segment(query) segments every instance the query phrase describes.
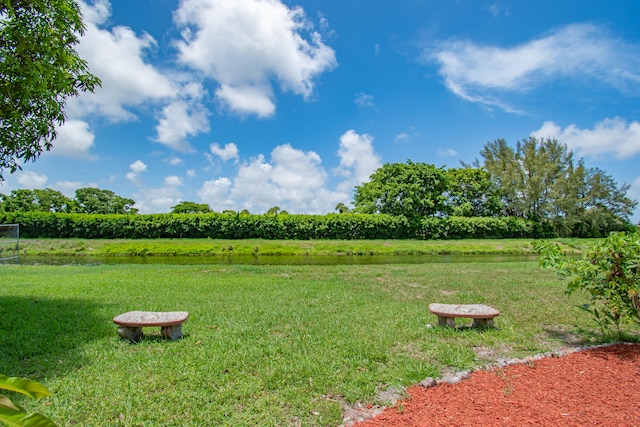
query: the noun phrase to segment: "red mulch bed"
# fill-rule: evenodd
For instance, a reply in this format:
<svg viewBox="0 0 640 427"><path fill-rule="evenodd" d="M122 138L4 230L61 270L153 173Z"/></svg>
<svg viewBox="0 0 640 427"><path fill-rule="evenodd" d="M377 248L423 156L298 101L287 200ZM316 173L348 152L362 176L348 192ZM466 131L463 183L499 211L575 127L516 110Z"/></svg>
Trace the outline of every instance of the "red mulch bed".
<svg viewBox="0 0 640 427"><path fill-rule="evenodd" d="M621 344L576 352L562 357L550 357L526 364L512 365L504 368L473 372L469 378L457 384L444 384L429 388L414 386L408 390L409 398L398 403L373 419L356 424L360 427L445 426L640 426L640 344Z"/></svg>

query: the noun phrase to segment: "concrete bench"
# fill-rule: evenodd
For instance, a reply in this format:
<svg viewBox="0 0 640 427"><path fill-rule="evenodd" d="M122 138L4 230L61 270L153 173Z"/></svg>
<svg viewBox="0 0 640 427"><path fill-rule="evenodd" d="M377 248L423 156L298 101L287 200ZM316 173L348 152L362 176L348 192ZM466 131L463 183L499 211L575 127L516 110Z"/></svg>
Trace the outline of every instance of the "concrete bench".
<svg viewBox="0 0 640 427"><path fill-rule="evenodd" d="M455 318L472 318L473 322L472 327L477 328L493 327L493 319L501 313L497 310L488 306L480 304L441 304L435 303L429 305L429 311L438 316L438 326L455 327Z"/></svg>
<svg viewBox="0 0 640 427"><path fill-rule="evenodd" d="M138 311L132 311L116 316L112 321L119 326L118 333L122 338L132 341L138 341L143 337L142 327L161 326L161 335L172 340L179 339L182 335L181 329L182 325L188 318L188 312L184 311L176 312L160 312Z"/></svg>

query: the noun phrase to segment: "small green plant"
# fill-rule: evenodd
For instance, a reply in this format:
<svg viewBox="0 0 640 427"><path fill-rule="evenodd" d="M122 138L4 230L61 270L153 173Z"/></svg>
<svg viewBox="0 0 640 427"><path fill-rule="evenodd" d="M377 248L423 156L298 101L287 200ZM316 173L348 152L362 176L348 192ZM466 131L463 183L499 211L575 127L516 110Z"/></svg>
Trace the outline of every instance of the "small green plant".
<svg viewBox="0 0 640 427"><path fill-rule="evenodd" d="M0 420L6 426L39 427L55 427L55 424L48 418L43 415L36 413L29 414L21 407L13 402L8 398L0 394ZM51 395L46 387L39 383L29 379L17 377L9 377L0 373L0 389L3 389L23 394L36 399Z"/></svg>
<svg viewBox="0 0 640 427"><path fill-rule="evenodd" d="M597 240L583 254L582 259L567 259L562 257L557 244L541 241L534 243L534 247L540 254L540 267L551 269L564 276L572 277L567 287L567 293L570 294L577 290L587 291L591 302L580 307L590 313L603 332L612 325L620 332L620 323L630 321L640 325L640 233L615 233L604 239Z"/></svg>

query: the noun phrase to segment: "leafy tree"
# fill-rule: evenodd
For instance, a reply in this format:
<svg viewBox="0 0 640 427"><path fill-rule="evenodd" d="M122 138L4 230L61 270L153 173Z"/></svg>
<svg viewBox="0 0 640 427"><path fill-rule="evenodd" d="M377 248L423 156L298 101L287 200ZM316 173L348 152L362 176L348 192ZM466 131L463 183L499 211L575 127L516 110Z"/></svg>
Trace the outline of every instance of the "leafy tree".
<svg viewBox="0 0 640 427"><path fill-rule="evenodd" d="M240 210L240 215L250 215L250 214L249 210L245 209L244 208L241 212Z"/></svg>
<svg viewBox="0 0 640 427"><path fill-rule="evenodd" d="M48 189L39 189L31 190L25 189L13 190L8 196L0 195L0 210L7 212L60 212L69 213L77 211L78 206L76 201L65 196L58 191L47 188Z"/></svg>
<svg viewBox="0 0 640 427"><path fill-rule="evenodd" d="M212 210L208 204L191 202L189 201L183 201L176 205L171 208L172 209L171 213L182 214L208 213L212 212Z"/></svg>
<svg viewBox="0 0 640 427"><path fill-rule="evenodd" d="M1 210L5 212L26 212L35 211L35 195L33 190L20 189L18 190L14 190L8 195L2 195Z"/></svg>
<svg viewBox="0 0 640 427"><path fill-rule="evenodd" d="M566 146L553 139L538 139L533 136L524 141L518 142L515 150L507 146L506 141L502 139L486 144L481 154L484 159L484 167L488 170L502 197L508 214L538 220L549 216L554 202L554 191L557 183L566 173L569 166L573 164L573 155Z"/></svg>
<svg viewBox="0 0 640 427"><path fill-rule="evenodd" d="M531 137L526 140L518 143L515 149L508 146L505 140L501 139L487 143L481 153L484 160L484 167L491 175L491 179L498 191L504 205L505 214L537 220L550 220L554 222L557 231L562 235L599 236L613 230L621 230L628 226L628 219L637 203L626 196L630 186L626 185L618 186L614 179L601 170L585 168L582 158L574 163L573 154L566 146L554 139L539 139Z"/></svg>
<svg viewBox="0 0 640 427"><path fill-rule="evenodd" d="M274 206L267 210L266 215L276 215L281 212L281 210L278 206Z"/></svg>
<svg viewBox="0 0 640 427"><path fill-rule="evenodd" d="M490 173L481 168L464 167L448 169L447 174L449 182L448 196L449 200L449 205L452 209L452 214L456 216L475 217L497 216L501 214L503 210L503 205L498 194L498 190L494 186L490 178Z"/></svg>
<svg viewBox="0 0 640 427"><path fill-rule="evenodd" d="M1 0L0 5L0 92L2 99L0 103L0 181L4 180L1 172L6 169L12 173L21 168L17 161L35 161L42 151L50 149L56 136L56 126L65 122L64 108L67 98L76 96L81 92L92 91L100 84L100 80L89 72L87 63L79 57L74 49L85 29L78 4L73 0Z"/></svg>
<svg viewBox="0 0 640 427"><path fill-rule="evenodd" d="M354 211L360 213L380 213L406 217L410 220L416 220L428 216L443 215L449 212L445 193L449 188L448 177L445 170L426 163L414 163L408 159L407 163L386 163L372 174L369 182L355 187L354 202Z"/></svg>
<svg viewBox="0 0 640 427"><path fill-rule="evenodd" d="M587 171L586 178L586 184L587 190L586 197L587 206L599 208L621 218L627 218L633 214L634 209L637 205L637 202L627 197L626 195L631 185L625 184L619 186L613 178L598 168L592 168Z"/></svg>
<svg viewBox="0 0 640 427"><path fill-rule="evenodd" d="M34 190L38 204L43 211L54 212L62 212L67 213L76 212L78 209L78 203L73 199L67 197L60 192L49 188L44 189L38 189Z"/></svg>
<svg viewBox="0 0 640 427"><path fill-rule="evenodd" d="M101 214L135 214L138 210L132 206L136 203L131 199L121 197L109 190L104 190L91 187L77 189L75 192L80 211L84 213Z"/></svg>
<svg viewBox="0 0 640 427"><path fill-rule="evenodd" d="M629 228L628 219L637 203L626 196L629 186L625 184L618 186L614 179L598 168L585 168L581 159L578 167L568 172L566 179L560 181L557 186L559 190L555 203L556 207L553 220L558 233L562 236L589 237L598 237L606 235L609 231L621 231Z"/></svg>
<svg viewBox="0 0 640 427"><path fill-rule="evenodd" d="M635 233L614 233L604 239L597 240L592 246L585 251L581 259L561 259L559 245L547 242L535 242L534 247L540 254L540 265L544 268L549 268L562 275L571 278L566 289L569 294L579 290L586 292L590 299L589 303L580 307L589 312L603 331L613 324L619 332L621 323L630 321L640 326L640 233Z"/></svg>
<svg viewBox="0 0 640 427"><path fill-rule="evenodd" d="M338 213L342 214L347 213L349 212L349 208L343 203L341 202L336 205L335 210L339 212Z"/></svg>

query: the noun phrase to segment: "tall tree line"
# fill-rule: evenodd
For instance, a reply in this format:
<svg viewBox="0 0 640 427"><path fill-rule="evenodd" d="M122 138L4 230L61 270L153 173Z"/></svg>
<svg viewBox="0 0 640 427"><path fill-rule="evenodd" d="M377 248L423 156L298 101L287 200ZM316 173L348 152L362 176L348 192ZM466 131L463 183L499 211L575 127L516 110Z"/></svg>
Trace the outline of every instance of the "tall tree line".
<svg viewBox="0 0 640 427"><path fill-rule="evenodd" d="M49 188L32 190L28 189L13 190L9 195L0 194L0 212L47 212L70 213L111 214L134 214L139 211L133 207L135 200L119 196L112 191L89 187L77 189L75 193L75 198L70 198L58 191Z"/></svg>
<svg viewBox="0 0 640 427"><path fill-rule="evenodd" d="M627 196L630 185L618 185L614 179L601 169L586 167L582 158L575 161L573 152L555 139L540 139L531 136L512 147L502 138L486 144L480 153L483 161L476 160L472 165L465 164L460 168L447 169L424 163L387 163L372 174L370 181L356 187L354 195L354 211L364 213L384 213L404 216L411 220L418 220L425 216L511 216L552 223L559 235L584 236L600 235L629 226L629 218L638 203Z"/></svg>

